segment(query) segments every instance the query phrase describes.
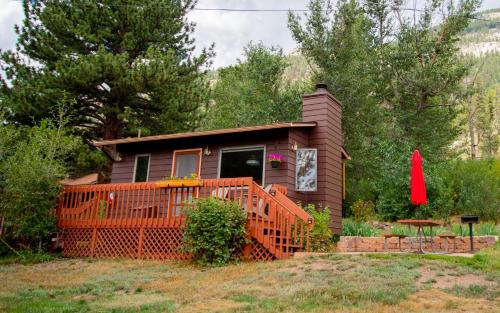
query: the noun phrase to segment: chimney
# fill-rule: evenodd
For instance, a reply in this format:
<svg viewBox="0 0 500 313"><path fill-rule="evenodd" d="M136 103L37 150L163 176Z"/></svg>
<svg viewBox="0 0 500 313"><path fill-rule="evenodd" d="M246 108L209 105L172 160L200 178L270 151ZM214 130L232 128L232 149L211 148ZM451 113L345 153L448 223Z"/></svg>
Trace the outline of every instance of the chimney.
<svg viewBox="0 0 500 313"><path fill-rule="evenodd" d="M342 157L341 153L343 144L342 129L342 104L328 91L326 83L318 83L316 86L316 91L310 94L303 96L303 122L316 122L317 126L310 131L309 138L309 148L316 148L318 152L318 171L317 175L318 180L317 191L308 194L308 201L324 207L329 207L331 216L330 225L335 234L340 234L342 225L341 223L342 213Z"/></svg>

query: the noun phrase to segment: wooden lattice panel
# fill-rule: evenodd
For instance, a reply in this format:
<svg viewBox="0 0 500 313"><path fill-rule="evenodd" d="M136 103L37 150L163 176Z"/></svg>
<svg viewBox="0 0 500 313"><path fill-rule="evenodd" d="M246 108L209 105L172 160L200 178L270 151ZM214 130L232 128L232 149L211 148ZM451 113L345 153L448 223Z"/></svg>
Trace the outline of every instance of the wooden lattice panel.
<svg viewBox="0 0 500 313"><path fill-rule="evenodd" d="M144 230L144 237L142 251L142 257L149 259L177 259L184 260L190 258L189 254L182 251L182 240L183 234L181 228L152 228Z"/></svg>
<svg viewBox="0 0 500 313"><path fill-rule="evenodd" d="M100 256L111 257L126 257L135 258L138 256L139 240L139 234L140 230L136 228L103 228L97 230L97 235L94 255L100 257Z"/></svg>
<svg viewBox="0 0 500 313"><path fill-rule="evenodd" d="M68 229L64 230L62 234L63 242L63 255L67 257L86 257L91 256L91 246L93 233L93 229L87 228L83 228L81 229Z"/></svg>
<svg viewBox="0 0 500 313"><path fill-rule="evenodd" d="M258 261L270 261L276 259L274 255L266 248L254 238L252 238L250 255L250 259Z"/></svg>

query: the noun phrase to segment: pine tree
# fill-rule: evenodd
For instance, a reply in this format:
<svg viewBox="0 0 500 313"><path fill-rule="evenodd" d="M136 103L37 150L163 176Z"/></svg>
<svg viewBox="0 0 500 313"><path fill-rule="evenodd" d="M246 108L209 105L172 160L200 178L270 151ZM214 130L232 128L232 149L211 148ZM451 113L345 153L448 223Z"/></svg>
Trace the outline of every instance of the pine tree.
<svg viewBox="0 0 500 313"><path fill-rule="evenodd" d="M196 4L196 0L91 0L42 0L23 2L25 18L21 27L15 26L18 36L17 51L4 51L1 55L1 66L5 73L2 77L1 103L11 114L9 118L16 123L33 124L50 114L53 105L63 98L70 98L71 125L88 139L112 139L135 133L139 127L143 133L174 132L194 129L199 121L200 108L207 98L208 85L204 75L213 55L212 46L195 56L193 34L195 24L187 22L186 15Z"/></svg>

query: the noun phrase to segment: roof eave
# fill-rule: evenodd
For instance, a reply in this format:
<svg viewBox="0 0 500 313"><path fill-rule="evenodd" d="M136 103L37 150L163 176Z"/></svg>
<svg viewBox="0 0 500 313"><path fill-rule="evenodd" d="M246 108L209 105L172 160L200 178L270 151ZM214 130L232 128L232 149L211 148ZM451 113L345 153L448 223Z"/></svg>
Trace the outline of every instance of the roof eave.
<svg viewBox="0 0 500 313"><path fill-rule="evenodd" d="M318 126L316 122L290 122L288 123L282 123L263 125L251 126L235 128L223 129L204 131L172 134L158 135L143 137L132 137L119 139L98 141L93 142L94 145L100 147L132 143L148 142L166 140L207 136L230 134L246 132L259 131L288 128L299 128L303 127L305 128Z"/></svg>

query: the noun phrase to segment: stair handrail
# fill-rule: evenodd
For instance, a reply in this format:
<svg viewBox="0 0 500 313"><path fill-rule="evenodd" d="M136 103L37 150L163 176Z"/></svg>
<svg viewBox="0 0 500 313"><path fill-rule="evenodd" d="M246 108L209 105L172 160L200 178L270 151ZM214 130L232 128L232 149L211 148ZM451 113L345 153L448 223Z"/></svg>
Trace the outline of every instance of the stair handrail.
<svg viewBox="0 0 500 313"><path fill-rule="evenodd" d="M314 219L306 212L286 196L279 191L275 191L271 193L266 192L261 186L254 182L253 181L252 188L254 193L254 190L258 190L267 194L271 200L275 202L285 213L287 213L294 217L291 221L299 219L303 222L306 228L305 240L305 246L307 253L309 250L309 235L310 231L314 224ZM304 234L301 232L299 243L302 247ZM282 251L275 251L277 257L282 257ZM249 200L253 197L249 194ZM298 226L297 222L292 224ZM291 229L287 230L291 232ZM295 228L295 233L297 230ZM292 237L290 233L290 238ZM294 235L298 235L297 233Z"/></svg>
<svg viewBox="0 0 500 313"><path fill-rule="evenodd" d="M298 217L308 224L312 224L312 227L314 224L314 218L296 203L292 201L289 197L282 193L282 191L278 188L274 188L274 184L272 189L271 189L278 201L282 202L282 203L287 209L293 213Z"/></svg>

